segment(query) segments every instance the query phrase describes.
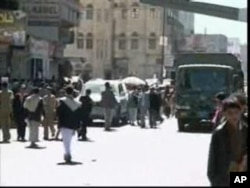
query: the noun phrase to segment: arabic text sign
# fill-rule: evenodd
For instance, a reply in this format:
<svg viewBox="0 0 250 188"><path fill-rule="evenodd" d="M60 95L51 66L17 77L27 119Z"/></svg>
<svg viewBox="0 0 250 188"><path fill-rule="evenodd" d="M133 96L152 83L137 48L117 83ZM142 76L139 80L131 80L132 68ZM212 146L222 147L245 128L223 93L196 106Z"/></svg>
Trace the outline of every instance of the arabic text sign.
<svg viewBox="0 0 250 188"><path fill-rule="evenodd" d="M39 0L35 1L23 1L25 2L22 7L22 8L28 15L28 19L29 25L49 25L49 23L51 23L58 22L60 15L60 3L56 0L47 0L46 3L42 0Z"/></svg>
<svg viewBox="0 0 250 188"><path fill-rule="evenodd" d="M14 24L15 22L15 18L12 12L5 11L1 11L0 14L0 25L5 24Z"/></svg>

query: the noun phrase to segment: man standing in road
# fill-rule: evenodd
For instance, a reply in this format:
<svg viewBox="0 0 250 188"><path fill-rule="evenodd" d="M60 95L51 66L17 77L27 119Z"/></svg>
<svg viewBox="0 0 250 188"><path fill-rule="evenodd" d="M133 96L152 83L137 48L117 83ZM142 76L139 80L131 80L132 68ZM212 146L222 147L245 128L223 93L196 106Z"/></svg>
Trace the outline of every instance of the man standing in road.
<svg viewBox="0 0 250 188"><path fill-rule="evenodd" d="M128 104L129 121L129 123L133 126L135 125L137 120L137 116L138 108L139 100L136 88L135 86L130 93L129 95Z"/></svg>
<svg viewBox="0 0 250 188"><path fill-rule="evenodd" d="M25 110L23 105L25 100L28 96L28 94L26 91L26 85L22 84L20 90L19 88L19 92L16 93L13 102L13 114L14 120L16 124L17 130L17 140L20 141L25 141L26 124L25 120L26 114L26 110Z"/></svg>
<svg viewBox="0 0 250 188"><path fill-rule="evenodd" d="M92 90L87 89L86 91L86 95L81 97L80 100L81 104L80 115L81 119L80 123L80 127L78 136L79 140L83 141L87 141L88 140L87 135L87 127L90 125L91 121L90 115L92 110L93 102L91 98L90 99L91 91Z"/></svg>
<svg viewBox="0 0 250 188"><path fill-rule="evenodd" d="M156 128L157 122L157 110L158 110L160 105L159 103L159 99L157 94L155 90L155 88L151 88L151 90L149 96L150 103L149 116L150 127L152 128Z"/></svg>
<svg viewBox="0 0 250 188"><path fill-rule="evenodd" d="M41 124L43 112L43 103L42 99L39 94L40 91L39 88L34 88L31 96L27 97L24 103L24 107L27 111L27 117L29 128L29 135L30 133L29 139L31 143L30 147L35 148L36 148L39 146L35 143L39 141L39 128Z"/></svg>
<svg viewBox="0 0 250 188"><path fill-rule="evenodd" d="M140 118L141 128L145 128L146 126L145 119L149 109L150 104L149 97L148 86L144 86L141 93L140 92L139 102L140 114Z"/></svg>
<svg viewBox="0 0 250 188"><path fill-rule="evenodd" d="M213 133L211 140L209 154L208 165L208 169L207 174L212 186L229 186L230 182L230 172L238 172L246 170L247 148L247 125L241 121L241 107L238 103L237 98L230 97L223 102L223 109L225 116L225 122L221 123L216 129Z"/></svg>
<svg viewBox="0 0 250 188"><path fill-rule="evenodd" d="M3 141L7 143L8 143L11 137L10 133L11 121L12 112L13 112L12 108L13 92L10 90L8 90L8 84L9 83L5 82L3 83L2 84L2 89L0 92L0 127L2 128L3 134Z"/></svg>
<svg viewBox="0 0 250 188"><path fill-rule="evenodd" d="M113 120L114 114L114 110L116 107L118 103L112 90L109 82L108 82L106 83L105 84L105 90L106 91L102 92L102 97L101 102L104 109L105 125L105 131L110 131L110 128Z"/></svg>
<svg viewBox="0 0 250 188"><path fill-rule="evenodd" d="M52 88L48 87L47 88L48 94L43 98L44 112L44 118L43 122L44 130L44 140L49 140L49 129L50 127L51 134L54 139L55 135L55 131L54 122L56 115L57 101L56 97L52 93Z"/></svg>
<svg viewBox="0 0 250 188"><path fill-rule="evenodd" d="M60 132L62 136L65 151L64 158L64 159L66 163L70 163L72 158L71 153L71 144L72 138L76 131L79 126L80 118L80 108L81 104L75 100L73 96L74 92L74 89L70 86L69 85L66 89L66 96L62 98L60 98L59 103L59 105L57 109L58 119L58 127L60 128Z"/></svg>

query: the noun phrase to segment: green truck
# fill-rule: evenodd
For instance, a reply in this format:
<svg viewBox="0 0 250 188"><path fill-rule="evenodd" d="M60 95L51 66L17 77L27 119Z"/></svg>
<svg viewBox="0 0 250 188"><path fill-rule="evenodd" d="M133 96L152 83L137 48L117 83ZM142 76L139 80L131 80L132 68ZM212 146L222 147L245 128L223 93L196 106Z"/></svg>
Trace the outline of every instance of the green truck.
<svg viewBox="0 0 250 188"><path fill-rule="evenodd" d="M219 92L223 92L227 95L240 91L243 91L244 87L244 76L241 67L241 62L238 58L231 54L203 54L199 53L197 54L183 54L177 57L174 61L174 70L171 77L174 81L175 87L175 114L178 121L178 127L179 131L192 130L212 130L213 127L211 122L216 105L214 99L215 94Z"/></svg>

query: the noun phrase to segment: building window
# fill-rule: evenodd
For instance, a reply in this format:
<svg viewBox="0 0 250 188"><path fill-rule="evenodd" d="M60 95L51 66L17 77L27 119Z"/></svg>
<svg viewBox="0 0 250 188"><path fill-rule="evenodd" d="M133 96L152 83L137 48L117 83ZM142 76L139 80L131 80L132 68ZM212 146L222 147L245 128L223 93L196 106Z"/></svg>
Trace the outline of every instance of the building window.
<svg viewBox="0 0 250 188"><path fill-rule="evenodd" d="M132 11L132 18L138 18L139 16L139 9L137 8L133 8Z"/></svg>
<svg viewBox="0 0 250 188"><path fill-rule="evenodd" d="M125 34L123 33L124 34L120 34L118 44L118 48L121 50L125 50L126 48L127 42Z"/></svg>
<svg viewBox="0 0 250 188"><path fill-rule="evenodd" d="M121 17L122 19L126 19L127 17L127 9L122 9L121 12Z"/></svg>
<svg viewBox="0 0 250 188"><path fill-rule="evenodd" d="M79 49L83 49L84 47L84 37L83 33L79 33L81 32L77 33L77 48Z"/></svg>
<svg viewBox="0 0 250 188"><path fill-rule="evenodd" d="M151 33L149 39L149 49L153 50L156 49L157 45L157 38L155 33Z"/></svg>
<svg viewBox="0 0 250 188"><path fill-rule="evenodd" d="M101 22L102 14L102 10L98 9L100 10L97 10L96 14L97 12L97 18L96 16L97 22Z"/></svg>
<svg viewBox="0 0 250 188"><path fill-rule="evenodd" d="M93 5L89 4L88 6L87 4L86 15L86 19L89 20L93 20L93 14L94 10L93 9Z"/></svg>
<svg viewBox="0 0 250 188"><path fill-rule="evenodd" d="M132 5L132 18L138 18L139 16L139 4L136 2L135 1Z"/></svg>
<svg viewBox="0 0 250 188"><path fill-rule="evenodd" d="M87 35L86 42L86 48L89 49L93 49L93 37L92 33L88 33Z"/></svg>
<svg viewBox="0 0 250 188"><path fill-rule="evenodd" d="M156 18L156 9L154 8L150 8L150 17L152 18Z"/></svg>
<svg viewBox="0 0 250 188"><path fill-rule="evenodd" d="M134 32L131 37L131 49L134 50L138 49L139 47L139 43L138 34L135 32Z"/></svg>
<svg viewBox="0 0 250 188"><path fill-rule="evenodd" d="M109 20L109 10L106 10L105 13L105 21L108 22Z"/></svg>

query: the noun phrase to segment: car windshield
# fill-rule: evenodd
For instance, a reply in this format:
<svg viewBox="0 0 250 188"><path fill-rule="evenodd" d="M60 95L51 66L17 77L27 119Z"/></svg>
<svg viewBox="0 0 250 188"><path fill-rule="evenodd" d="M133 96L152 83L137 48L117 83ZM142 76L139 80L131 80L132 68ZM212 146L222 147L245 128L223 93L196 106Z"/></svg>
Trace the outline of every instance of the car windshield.
<svg viewBox="0 0 250 188"><path fill-rule="evenodd" d="M227 88L227 84L229 81L228 73L229 73L228 69L221 69L223 68L218 69L198 68L194 68L190 69L184 69L180 72L181 80L179 87L185 90L200 91L218 91L216 90L225 91Z"/></svg>
<svg viewBox="0 0 250 188"><path fill-rule="evenodd" d="M105 92L105 85L102 83L90 83L85 85L85 90L89 89L90 91L91 89L91 93L94 94L99 94L103 92L104 90ZM112 90L115 94L119 91L117 89L115 85L115 84L111 84Z"/></svg>

